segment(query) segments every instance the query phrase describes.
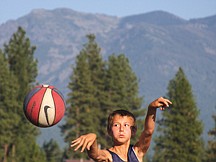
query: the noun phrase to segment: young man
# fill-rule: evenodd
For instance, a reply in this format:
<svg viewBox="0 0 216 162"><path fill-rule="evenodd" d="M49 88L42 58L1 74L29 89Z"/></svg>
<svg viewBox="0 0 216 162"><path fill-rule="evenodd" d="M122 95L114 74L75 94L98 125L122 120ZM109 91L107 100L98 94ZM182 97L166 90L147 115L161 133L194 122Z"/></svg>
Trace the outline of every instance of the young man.
<svg viewBox="0 0 216 162"><path fill-rule="evenodd" d="M108 134L112 137L113 141L113 147L103 150L99 148L97 142L96 138L96 134L92 133L87 134L83 135L76 139L71 142L71 147L75 147L75 151L81 148L82 153L86 148L88 153L89 157L98 162L141 162L147 151L150 145L150 141L151 141L155 126L156 112L157 108L163 110L171 104L172 104L170 100L160 97L149 104L147 113L144 125L144 129L140 136L135 145L131 145L130 142L131 136L135 135L136 131L136 120L133 114L127 111L123 110L117 110L110 114L108 118L108 124L107 128Z"/></svg>

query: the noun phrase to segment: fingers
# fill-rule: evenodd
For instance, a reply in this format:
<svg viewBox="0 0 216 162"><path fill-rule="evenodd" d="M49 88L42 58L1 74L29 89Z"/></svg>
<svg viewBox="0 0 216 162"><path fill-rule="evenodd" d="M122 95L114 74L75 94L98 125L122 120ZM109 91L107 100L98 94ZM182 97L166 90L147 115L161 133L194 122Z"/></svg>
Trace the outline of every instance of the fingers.
<svg viewBox="0 0 216 162"><path fill-rule="evenodd" d="M71 142L71 146L69 147L73 148L71 147L75 147L74 150L75 151L76 151L81 148L81 152L83 152L85 149L90 150L90 148L92 145L95 139L95 138L92 139L91 137L90 139L88 135L83 135L81 136L80 137L76 139Z"/></svg>
<svg viewBox="0 0 216 162"><path fill-rule="evenodd" d="M167 99L166 99L162 97L161 96L158 100L160 104L163 104L160 106L165 107L169 107L170 103L171 104L173 103Z"/></svg>
<svg viewBox="0 0 216 162"><path fill-rule="evenodd" d="M159 103L160 110L162 110L162 111L169 107L170 104L172 104L172 102L165 98L161 97L158 99Z"/></svg>
<svg viewBox="0 0 216 162"><path fill-rule="evenodd" d="M93 141L88 143L87 144L86 149L89 150L90 150L90 148L93 143Z"/></svg>
<svg viewBox="0 0 216 162"><path fill-rule="evenodd" d="M81 137L71 142L71 149L72 147L75 147L74 149L74 151L77 151L83 145L83 138ZM76 146L76 147L75 147Z"/></svg>
<svg viewBox="0 0 216 162"><path fill-rule="evenodd" d="M91 141L89 141L85 139L82 146L81 152L83 152L85 149L90 150L90 148L93 143L93 141L89 140Z"/></svg>
<svg viewBox="0 0 216 162"><path fill-rule="evenodd" d="M160 108L160 110L165 110L165 108L169 107L170 103L171 104L173 103L169 100L165 98L161 97L152 102L149 106L155 108Z"/></svg>

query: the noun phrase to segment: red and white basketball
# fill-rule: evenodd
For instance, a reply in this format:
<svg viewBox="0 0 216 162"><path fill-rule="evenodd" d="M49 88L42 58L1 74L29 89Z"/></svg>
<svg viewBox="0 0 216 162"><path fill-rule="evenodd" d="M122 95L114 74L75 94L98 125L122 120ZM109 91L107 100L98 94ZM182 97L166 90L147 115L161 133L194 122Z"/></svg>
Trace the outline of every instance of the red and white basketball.
<svg viewBox="0 0 216 162"><path fill-rule="evenodd" d="M41 86L37 86L30 91L26 96L25 98L23 107L25 115L30 122L35 125L39 127L50 127L56 124L63 118L65 111L65 101L60 91L53 86L47 85L39 85Z"/></svg>

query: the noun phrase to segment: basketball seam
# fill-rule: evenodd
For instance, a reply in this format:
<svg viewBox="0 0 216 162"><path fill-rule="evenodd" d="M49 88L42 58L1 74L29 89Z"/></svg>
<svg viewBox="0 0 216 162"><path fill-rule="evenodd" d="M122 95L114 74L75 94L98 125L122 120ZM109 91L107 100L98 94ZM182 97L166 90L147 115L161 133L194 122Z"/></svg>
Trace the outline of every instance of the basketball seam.
<svg viewBox="0 0 216 162"><path fill-rule="evenodd" d="M53 119L54 123L53 121L54 124L56 117L56 110L57 112L56 107L56 102L54 98L53 92L53 88L51 91L51 94L53 99L55 110L54 121Z"/></svg>
<svg viewBox="0 0 216 162"><path fill-rule="evenodd" d="M44 96L46 92L49 87L46 87L42 86L41 89L45 88L45 90L43 94L42 100L41 100L39 108L40 108L38 114L37 121L37 125L40 125L39 120L41 108L42 102L43 104Z"/></svg>

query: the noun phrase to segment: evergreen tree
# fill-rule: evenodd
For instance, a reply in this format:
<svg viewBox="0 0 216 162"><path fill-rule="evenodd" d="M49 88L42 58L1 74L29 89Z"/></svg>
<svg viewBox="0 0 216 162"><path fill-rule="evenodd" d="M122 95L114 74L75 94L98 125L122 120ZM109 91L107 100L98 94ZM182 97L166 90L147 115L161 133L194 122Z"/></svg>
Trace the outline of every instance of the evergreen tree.
<svg viewBox="0 0 216 162"><path fill-rule="evenodd" d="M58 143L52 139L48 142L46 142L42 145L44 146L42 147L46 155L46 161L49 162L58 162L62 161L62 153L60 148L59 147Z"/></svg>
<svg viewBox="0 0 216 162"><path fill-rule="evenodd" d="M25 96L29 91L35 84L37 73L37 61L34 57L34 52L37 47L31 45L30 39L26 37L25 31L20 27L19 27L16 33L14 33L9 41L9 43L4 45L4 55L8 63L9 70L15 77L17 81L18 87L15 93L17 96L16 101L17 107L15 107L17 115L21 117L18 123L16 123L17 127L13 129L16 135L13 140L12 149L15 155L17 161L27 162L30 157L32 162L34 158L34 154L29 153L34 152L35 147L40 147L36 143L36 138L39 133L39 129L34 126L27 121L23 112L23 103ZM29 148L30 145L35 146Z"/></svg>
<svg viewBox="0 0 216 162"><path fill-rule="evenodd" d="M130 68L128 59L123 54L117 57L111 56L108 62L103 61L100 52L100 48L95 41L95 35L87 35L88 41L80 52L76 59L76 65L73 69L73 73L70 78L70 82L68 86L70 90L68 94L66 120L65 124L61 128L62 132L65 136L65 140L68 144L74 139L83 134L94 132L98 134L98 142L101 146L103 148L110 146L110 141L107 136L106 127L108 114L115 109L121 109L119 108L130 110L136 113L135 116L139 116L144 113L140 108L142 99L138 95L138 84L137 79L131 68ZM86 154L82 154L71 152L71 155L65 153L67 157L74 158L81 158L79 157L87 158Z"/></svg>
<svg viewBox="0 0 216 162"><path fill-rule="evenodd" d="M10 39L9 44L5 44L4 47L4 52L8 60L9 64L10 71L12 71L17 78L20 86L20 89L18 93L19 94L19 98L18 99L22 102L25 96L34 85L36 80L37 74L37 61L34 57L34 52L36 49L36 47L31 45L30 39L26 37L26 32L20 27L19 26L17 32L13 34L12 38Z"/></svg>
<svg viewBox="0 0 216 162"><path fill-rule="evenodd" d="M216 115L212 115L212 117L214 121L214 128L211 129L208 133L211 138L212 136L212 139L208 141L208 147L206 153L206 158L205 156L206 160L204 161L208 162L212 162L216 161Z"/></svg>
<svg viewBox="0 0 216 162"><path fill-rule="evenodd" d="M153 159L154 162L160 161L167 162L198 162L202 161L203 151L203 142L201 138L202 130L203 132L202 124L198 117L199 113L198 109L196 105L195 100L192 93L192 88L183 71L180 67L175 77L169 83L168 88L168 92L167 96L172 102L172 108L167 109L163 112L161 121L159 120L158 132L160 133L155 140L155 149L154 147L155 153Z"/></svg>
<svg viewBox="0 0 216 162"><path fill-rule="evenodd" d="M87 132L94 132L99 131L100 127L101 129L100 121L103 116L104 116L104 112L102 108L103 107L103 103L106 98L104 90L105 69L105 63L102 58L101 51L100 47L98 45L95 41L95 36L92 34L88 35L87 34L88 42L87 44L85 44L83 51L87 56L87 60L89 68L90 73L90 77L92 85L92 101L90 106L91 110L89 115L93 116L92 117L91 122L93 129L92 129ZM99 139L99 143L101 143L101 140L103 139ZM94 123L99 123L98 125ZM85 115L84 113L84 115L83 118Z"/></svg>
<svg viewBox="0 0 216 162"><path fill-rule="evenodd" d="M138 82L135 74L132 70L129 64L129 60L122 54L118 56L112 55L109 57L107 73L106 84L106 90L109 91L109 98L111 98L111 102L115 104L110 105L112 109L109 109L109 113L114 110L117 109L124 109L134 112L132 111L140 109L142 98L139 97L138 90Z"/></svg>
<svg viewBox="0 0 216 162"><path fill-rule="evenodd" d="M3 161L10 161L15 160L12 158L14 158L12 154L11 147L14 142L14 140L16 136L16 130L19 126L18 124L20 121L20 117L17 113L17 109L18 105L16 101L17 97L17 93L18 87L17 81L15 77L9 70L7 61L3 54L1 50L0 51L0 120L1 118L0 127L0 147L0 159L3 159Z"/></svg>
<svg viewBox="0 0 216 162"><path fill-rule="evenodd" d="M45 153L38 145L35 141L30 141L25 138L25 142L24 140L19 138L16 146L14 151L16 152L16 157L14 162L47 162L46 159Z"/></svg>
<svg viewBox="0 0 216 162"><path fill-rule="evenodd" d="M76 67L73 68L73 74L70 78L71 82L69 83L68 88L72 91L68 95L68 99L67 101L68 105L66 119L66 123L61 127L63 132L65 136L65 141L69 143L73 139L87 132L96 132L98 126L98 113L99 103L98 98L96 98L98 92L95 86L98 65L93 63L93 59L91 55L95 55L94 56L96 60L99 50L93 39L94 37L89 36L89 41L84 47L79 54L76 59ZM78 153L73 153L72 158L79 158L83 156L86 157L86 155ZM93 74L95 77L94 79Z"/></svg>
<svg viewBox="0 0 216 162"><path fill-rule="evenodd" d="M117 109L123 109L131 111L135 116L138 119L139 117L143 117L144 113L144 109L141 109L142 99L139 95L138 89L138 82L137 78L135 74L132 70L130 66L129 61L125 56L124 54L119 54L121 55L115 56L114 54L109 57L107 64L106 77L105 84L106 100L106 104L104 104L104 106L103 113L107 115L103 117L101 125L107 125L107 116L113 111ZM111 146L112 143L110 138L107 133L106 128L107 127L101 127L102 136L106 137L104 141L106 142L104 144L107 148L107 146ZM138 120L138 121L137 122L139 127L141 127L142 128L138 130L143 130L143 121ZM137 132L138 136L140 132Z"/></svg>

